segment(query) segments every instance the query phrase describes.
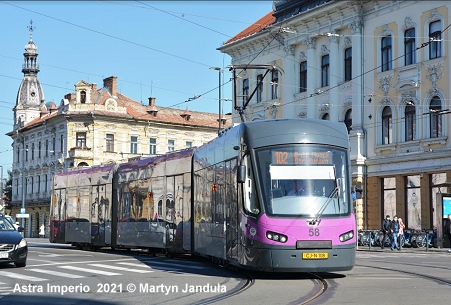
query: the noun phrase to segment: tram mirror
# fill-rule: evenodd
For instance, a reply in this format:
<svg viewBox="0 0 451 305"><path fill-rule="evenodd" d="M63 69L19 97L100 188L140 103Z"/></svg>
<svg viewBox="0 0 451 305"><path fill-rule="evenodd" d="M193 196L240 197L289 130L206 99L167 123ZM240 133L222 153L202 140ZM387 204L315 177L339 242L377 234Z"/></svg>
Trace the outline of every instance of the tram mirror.
<svg viewBox="0 0 451 305"><path fill-rule="evenodd" d="M237 169L237 182L240 183L245 183L246 179L246 166L244 165L239 165Z"/></svg>

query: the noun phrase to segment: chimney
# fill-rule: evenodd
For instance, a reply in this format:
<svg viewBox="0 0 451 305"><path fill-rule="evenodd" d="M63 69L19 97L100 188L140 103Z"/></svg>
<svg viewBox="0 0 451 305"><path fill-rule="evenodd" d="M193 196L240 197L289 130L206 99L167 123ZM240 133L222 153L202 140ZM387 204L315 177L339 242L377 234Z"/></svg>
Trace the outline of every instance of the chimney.
<svg viewBox="0 0 451 305"><path fill-rule="evenodd" d="M156 117L158 112L158 109L155 104L156 104L156 98L152 97L150 97L148 98L149 102L149 107L146 108L148 108L147 111L151 116Z"/></svg>
<svg viewBox="0 0 451 305"><path fill-rule="evenodd" d="M74 100L75 100L75 94L73 93L69 93L65 95L64 98L65 99L66 99L70 102Z"/></svg>
<svg viewBox="0 0 451 305"><path fill-rule="evenodd" d="M108 89L112 96L117 96L117 78L116 76L112 76L103 80L104 86L105 87Z"/></svg>

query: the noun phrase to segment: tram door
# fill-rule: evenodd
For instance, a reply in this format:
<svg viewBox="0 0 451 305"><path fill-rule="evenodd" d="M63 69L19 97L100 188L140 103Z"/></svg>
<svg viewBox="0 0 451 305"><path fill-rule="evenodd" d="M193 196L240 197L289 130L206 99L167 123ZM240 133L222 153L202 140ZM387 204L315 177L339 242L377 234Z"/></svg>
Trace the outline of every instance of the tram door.
<svg viewBox="0 0 451 305"><path fill-rule="evenodd" d="M211 212L212 217L211 236L211 242L206 252L211 255L222 259L226 258L225 252L226 244L226 238L225 209L225 189L224 172L223 163L219 163L214 166L214 175L212 183Z"/></svg>
<svg viewBox="0 0 451 305"><path fill-rule="evenodd" d="M238 260L238 212L237 193L236 170L237 161L235 159L226 162L225 167L225 191L226 225L226 254L228 260Z"/></svg>

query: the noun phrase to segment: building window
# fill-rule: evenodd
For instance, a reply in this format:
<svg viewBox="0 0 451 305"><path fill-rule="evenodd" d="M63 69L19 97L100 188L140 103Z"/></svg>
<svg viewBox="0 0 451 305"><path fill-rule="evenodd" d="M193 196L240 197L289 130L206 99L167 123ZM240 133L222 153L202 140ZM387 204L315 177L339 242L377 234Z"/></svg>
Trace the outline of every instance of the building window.
<svg viewBox="0 0 451 305"><path fill-rule="evenodd" d="M25 148L26 152L25 150L25 161L28 161L28 154L29 148L28 150L28 145L26 145Z"/></svg>
<svg viewBox="0 0 451 305"><path fill-rule="evenodd" d="M245 79L243 79L243 105L248 101L249 97L249 79L247 78Z"/></svg>
<svg viewBox="0 0 451 305"><path fill-rule="evenodd" d="M173 140L168 140L168 152L173 152L175 149L175 141Z"/></svg>
<svg viewBox="0 0 451 305"><path fill-rule="evenodd" d="M352 79L352 48L348 48L344 50L346 51L345 52L344 64L345 70L345 81L348 81Z"/></svg>
<svg viewBox="0 0 451 305"><path fill-rule="evenodd" d="M436 58L441 57L441 21L439 20L431 23L430 22L429 29L429 41L430 39L429 48L429 59L433 59Z"/></svg>
<svg viewBox="0 0 451 305"><path fill-rule="evenodd" d="M163 202L164 201L160 200L158 202L158 216L162 215L163 215ZM160 216L162 217L164 216Z"/></svg>
<svg viewBox="0 0 451 305"><path fill-rule="evenodd" d="M77 132L76 135L76 147L82 148L86 146L86 132ZM55 141L53 141L53 145L55 146ZM55 151L55 147L53 147L53 151Z"/></svg>
<svg viewBox="0 0 451 305"><path fill-rule="evenodd" d="M150 143L149 141L150 145L149 154L154 155L156 154L156 139L154 138L150 138Z"/></svg>
<svg viewBox="0 0 451 305"><path fill-rule="evenodd" d="M413 229L417 230L422 229L421 214L421 209L422 205L421 202L420 175L413 176L409 176L405 177L406 204L407 210L407 216L405 221L405 225L409 227L409 229Z"/></svg>
<svg viewBox="0 0 451 305"><path fill-rule="evenodd" d="M22 161L20 159L20 148L18 147L16 151L16 156L17 162L18 162Z"/></svg>
<svg viewBox="0 0 451 305"><path fill-rule="evenodd" d="M329 55L323 55L321 61L321 85L322 87L329 86Z"/></svg>
<svg viewBox="0 0 451 305"><path fill-rule="evenodd" d="M38 158L41 158L41 152L42 146L41 148L42 144L39 140L38 145Z"/></svg>
<svg viewBox="0 0 451 305"><path fill-rule="evenodd" d="M404 36L404 42L405 62L405 66L409 65L414 64L416 60L415 57L415 29L409 29L405 31Z"/></svg>
<svg viewBox="0 0 451 305"><path fill-rule="evenodd" d="M415 139L416 119L416 113L415 106L412 102L408 102L406 107L405 110L405 140L408 141L412 141Z"/></svg>
<svg viewBox="0 0 451 305"><path fill-rule="evenodd" d="M47 174L45 174L44 177L44 191L47 192L48 190L48 181Z"/></svg>
<svg viewBox="0 0 451 305"><path fill-rule="evenodd" d="M352 110L350 109L346 111L344 122L346 126L348 133L351 131L352 121Z"/></svg>
<svg viewBox="0 0 451 305"><path fill-rule="evenodd" d="M37 183L36 181L37 185L37 192L38 194L41 190L41 183L40 178L41 178L38 174L37 179Z"/></svg>
<svg viewBox="0 0 451 305"><path fill-rule="evenodd" d="M431 207L433 214L432 221L432 225L428 227L437 227L437 214L440 209L439 206L443 204L442 202L438 202L437 194L442 193L448 193L448 188L446 184L447 180L447 174L443 172L444 173L437 173L429 175L430 179L430 193L429 200L431 203Z"/></svg>
<svg viewBox="0 0 451 305"><path fill-rule="evenodd" d="M46 140L45 145L45 156L47 157L48 156L49 148L49 142L50 141Z"/></svg>
<svg viewBox="0 0 451 305"><path fill-rule="evenodd" d="M191 148L192 146L192 142L190 141L186 141L186 148Z"/></svg>
<svg viewBox="0 0 451 305"><path fill-rule="evenodd" d="M441 137L442 135L442 122L441 115L437 112L441 111L441 101L439 97L438 96L434 96L430 104L430 137L432 138Z"/></svg>
<svg viewBox="0 0 451 305"><path fill-rule="evenodd" d="M262 101L263 85L263 76L264 75L260 74L258 75L257 76L257 89L256 93L257 97L257 103L260 103Z"/></svg>
<svg viewBox="0 0 451 305"><path fill-rule="evenodd" d="M63 133L60 137L60 153L63 153L64 145L64 137Z"/></svg>
<svg viewBox="0 0 451 305"><path fill-rule="evenodd" d="M56 152L56 139L57 138L53 137L52 142L52 150L54 156ZM85 134L85 139L86 137L86 132Z"/></svg>
<svg viewBox="0 0 451 305"><path fill-rule="evenodd" d="M307 61L304 61L300 63L300 88L299 92L306 92L307 90Z"/></svg>
<svg viewBox="0 0 451 305"><path fill-rule="evenodd" d="M272 72L271 77L271 89L272 87L271 93L272 91L271 98L273 99L277 99L278 97L278 92L279 78L279 74L277 70L276 70Z"/></svg>
<svg viewBox="0 0 451 305"><path fill-rule="evenodd" d="M393 177L389 178L384 178L382 179L383 191L383 210L384 212L382 217L385 218L385 215L389 215L392 217L397 214L396 213L396 179Z"/></svg>
<svg viewBox="0 0 451 305"><path fill-rule="evenodd" d="M138 137L136 136L131 136L130 141L130 153L135 154L139 153L138 152L137 150L138 142Z"/></svg>
<svg viewBox="0 0 451 305"><path fill-rule="evenodd" d="M109 152L114 152L114 134L106 134L106 151Z"/></svg>
<svg viewBox="0 0 451 305"><path fill-rule="evenodd" d="M33 194L34 192L34 177L30 177L30 187L31 185L30 193Z"/></svg>
<svg viewBox="0 0 451 305"><path fill-rule="evenodd" d="M35 154L35 145L36 144L32 143L31 148L31 160L34 160Z"/></svg>
<svg viewBox="0 0 451 305"><path fill-rule="evenodd" d="M392 41L391 36L387 36L382 38L381 54L382 72L387 71L392 69Z"/></svg>
<svg viewBox="0 0 451 305"><path fill-rule="evenodd" d="M387 106L383 108L382 115L382 144L388 144L392 143L392 112L391 107Z"/></svg>
<svg viewBox="0 0 451 305"><path fill-rule="evenodd" d="M81 91L80 94L80 100L82 104L85 104L86 102L86 93L85 91Z"/></svg>
<svg viewBox="0 0 451 305"><path fill-rule="evenodd" d="M321 119L324 120L330 120L330 116L329 113L324 113L326 114L323 114Z"/></svg>

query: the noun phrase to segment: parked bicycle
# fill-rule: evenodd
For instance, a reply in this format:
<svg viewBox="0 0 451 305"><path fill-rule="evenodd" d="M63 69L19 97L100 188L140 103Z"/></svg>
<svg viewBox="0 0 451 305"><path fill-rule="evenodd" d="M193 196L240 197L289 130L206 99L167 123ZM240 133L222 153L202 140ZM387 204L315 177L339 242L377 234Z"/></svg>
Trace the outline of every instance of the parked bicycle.
<svg viewBox="0 0 451 305"><path fill-rule="evenodd" d="M417 247L422 248L427 247L425 246L431 247L436 246L436 238L437 238L436 234L436 230L428 229L430 230L422 230L416 237L416 241L415 243Z"/></svg>

